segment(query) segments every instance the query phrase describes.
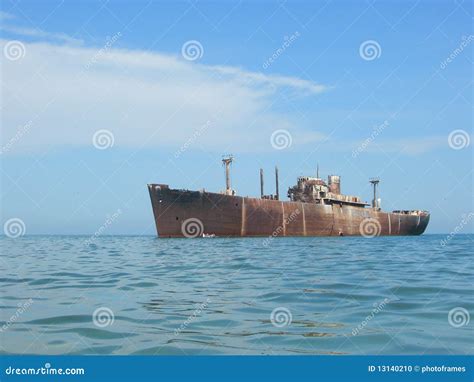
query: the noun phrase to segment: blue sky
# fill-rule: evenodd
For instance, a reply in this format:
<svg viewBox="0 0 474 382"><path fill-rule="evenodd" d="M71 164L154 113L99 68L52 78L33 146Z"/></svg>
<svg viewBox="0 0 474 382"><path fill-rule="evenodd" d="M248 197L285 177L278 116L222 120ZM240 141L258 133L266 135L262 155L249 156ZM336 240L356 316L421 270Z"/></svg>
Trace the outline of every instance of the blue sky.
<svg viewBox="0 0 474 382"><path fill-rule="evenodd" d="M313 175L319 162L321 175L340 174L343 192L370 200L369 177L381 177L382 209L426 209L433 215L427 233L451 233L473 209L472 146L473 108L472 70L474 37L472 27L473 2L465 1L429 1L383 2L376 1L276 2L29 1L3 0L1 17L2 83L2 177L2 223L14 217L23 220L27 234L91 234L101 227L109 216L120 210L120 214L106 230L106 234L155 234L146 183L168 183L171 187L217 191L224 189L224 174L220 161L222 154L233 153L236 158L232 171L233 185L239 195L259 195L258 168L266 170L267 193L271 191L273 165L279 165L282 191L294 183L298 175ZM466 233L474 231L472 221L461 229Z"/></svg>

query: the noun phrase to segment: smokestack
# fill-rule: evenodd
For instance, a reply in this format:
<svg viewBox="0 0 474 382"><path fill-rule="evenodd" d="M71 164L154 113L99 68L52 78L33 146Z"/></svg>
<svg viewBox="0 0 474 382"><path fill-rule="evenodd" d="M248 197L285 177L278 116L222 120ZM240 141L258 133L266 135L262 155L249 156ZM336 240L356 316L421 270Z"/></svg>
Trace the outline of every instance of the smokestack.
<svg viewBox="0 0 474 382"><path fill-rule="evenodd" d="M341 193L340 182L340 176L334 175L329 175L328 178L328 184L330 192L335 194L339 194Z"/></svg>
<svg viewBox="0 0 474 382"><path fill-rule="evenodd" d="M278 168L279 167L275 166L275 173L276 189L276 200L279 200L279 185Z"/></svg>
<svg viewBox="0 0 474 382"><path fill-rule="evenodd" d="M260 172L260 183L261 197L263 200L264 194L264 179L263 170L261 167Z"/></svg>

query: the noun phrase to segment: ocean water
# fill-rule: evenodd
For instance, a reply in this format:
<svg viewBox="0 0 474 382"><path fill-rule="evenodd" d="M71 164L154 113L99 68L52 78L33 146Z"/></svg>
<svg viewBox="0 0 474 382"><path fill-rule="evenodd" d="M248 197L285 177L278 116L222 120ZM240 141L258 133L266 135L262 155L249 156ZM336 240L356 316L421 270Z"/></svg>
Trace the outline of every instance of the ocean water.
<svg viewBox="0 0 474 382"><path fill-rule="evenodd" d="M473 235L457 235L442 245L443 235L425 235L420 237L328 238L225 239L221 238L191 239L158 239L154 237L112 236L93 239L79 236L29 236L1 239L0 310L0 352L20 354L157 354L195 355L208 354L473 354L473 322L469 319L474 309Z"/></svg>

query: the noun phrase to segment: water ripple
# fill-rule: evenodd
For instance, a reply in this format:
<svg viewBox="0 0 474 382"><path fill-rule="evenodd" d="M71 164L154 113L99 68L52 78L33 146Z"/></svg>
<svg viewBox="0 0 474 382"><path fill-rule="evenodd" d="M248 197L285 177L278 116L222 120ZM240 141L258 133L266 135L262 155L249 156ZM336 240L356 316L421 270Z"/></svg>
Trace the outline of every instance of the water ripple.
<svg viewBox="0 0 474 382"><path fill-rule="evenodd" d="M103 237L86 246L86 237L25 236L18 240L0 239L0 252L6 266L1 278L0 354L228 354L459 354L472 352L472 324L457 328L448 324L448 312L459 306L472 313L474 309L472 286L474 271L471 259L473 235L456 235L444 249L439 244L444 236L426 235L421 237L359 238L275 238L268 247L263 245L264 239L256 239L162 240L152 237Z"/></svg>

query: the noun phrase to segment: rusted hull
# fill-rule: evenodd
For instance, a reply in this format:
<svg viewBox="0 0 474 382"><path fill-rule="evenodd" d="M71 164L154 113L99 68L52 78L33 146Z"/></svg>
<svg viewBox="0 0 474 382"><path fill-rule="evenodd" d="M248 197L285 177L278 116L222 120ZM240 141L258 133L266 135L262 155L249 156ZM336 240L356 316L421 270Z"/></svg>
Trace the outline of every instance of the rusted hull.
<svg viewBox="0 0 474 382"><path fill-rule="evenodd" d="M281 201L218 194L205 192L176 190L158 185L150 184L149 189L158 237L194 237L204 235L231 236L362 236L403 235L419 235L424 232L429 221L429 214L416 216L377 211L371 208L364 208L342 205L319 205L308 203Z"/></svg>

